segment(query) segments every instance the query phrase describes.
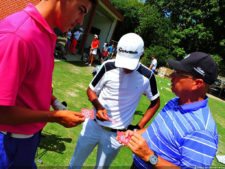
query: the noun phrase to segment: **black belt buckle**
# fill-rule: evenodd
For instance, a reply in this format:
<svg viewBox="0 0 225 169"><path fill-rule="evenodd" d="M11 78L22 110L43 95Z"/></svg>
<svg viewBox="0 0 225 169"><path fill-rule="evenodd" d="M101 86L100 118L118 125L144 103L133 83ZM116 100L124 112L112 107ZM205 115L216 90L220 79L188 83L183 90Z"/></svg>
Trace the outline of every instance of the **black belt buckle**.
<svg viewBox="0 0 225 169"><path fill-rule="evenodd" d="M112 132L116 132L121 131L119 132L126 131L126 129L111 129Z"/></svg>
<svg viewBox="0 0 225 169"><path fill-rule="evenodd" d="M103 126L101 126L102 128L108 131L115 132L122 131L126 131L126 129L115 129Z"/></svg>

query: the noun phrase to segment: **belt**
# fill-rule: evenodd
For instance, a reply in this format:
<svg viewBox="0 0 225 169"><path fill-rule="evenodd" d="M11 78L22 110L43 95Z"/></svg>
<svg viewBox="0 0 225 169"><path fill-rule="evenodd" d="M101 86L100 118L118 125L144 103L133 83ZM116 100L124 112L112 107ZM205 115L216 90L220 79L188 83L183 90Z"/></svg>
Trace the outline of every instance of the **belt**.
<svg viewBox="0 0 225 169"><path fill-rule="evenodd" d="M109 127L103 126L97 123L96 119L94 119L95 122L105 130L112 132L125 131L128 129L114 129Z"/></svg>
<svg viewBox="0 0 225 169"><path fill-rule="evenodd" d="M8 135L13 138L23 139L30 138L34 135L33 134L29 135L21 134L11 133L3 131L0 131L0 133L5 134L3 135Z"/></svg>
<svg viewBox="0 0 225 169"><path fill-rule="evenodd" d="M115 132L122 131L126 131L128 129L115 129L103 126L100 125L102 128L108 131Z"/></svg>

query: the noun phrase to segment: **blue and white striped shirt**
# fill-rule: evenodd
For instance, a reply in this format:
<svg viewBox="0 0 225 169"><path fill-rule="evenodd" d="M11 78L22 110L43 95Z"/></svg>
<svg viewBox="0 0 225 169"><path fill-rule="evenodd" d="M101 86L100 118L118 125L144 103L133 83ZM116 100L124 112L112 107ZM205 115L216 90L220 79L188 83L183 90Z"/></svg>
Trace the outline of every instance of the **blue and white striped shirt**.
<svg viewBox="0 0 225 169"><path fill-rule="evenodd" d="M179 98L174 98L168 102L162 110L156 117L152 123L147 129L143 136L147 142L149 147L154 151L161 157L166 160L178 166L194 168L195 167L209 167L215 157L218 145L218 136L215 122L211 114L208 105L208 98L202 101L194 102L190 104L178 105ZM146 163L138 157L134 155L134 161L135 165L139 168L151 168L150 163Z"/></svg>

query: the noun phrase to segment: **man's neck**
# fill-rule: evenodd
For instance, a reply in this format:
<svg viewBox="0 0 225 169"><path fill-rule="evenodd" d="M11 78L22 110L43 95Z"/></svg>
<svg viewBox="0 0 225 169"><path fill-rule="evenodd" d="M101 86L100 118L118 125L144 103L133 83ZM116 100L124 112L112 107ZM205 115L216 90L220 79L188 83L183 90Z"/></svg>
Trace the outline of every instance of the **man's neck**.
<svg viewBox="0 0 225 169"><path fill-rule="evenodd" d="M39 2L36 6L36 7L39 12L43 17L52 29L54 29L55 25L54 20L54 12L53 12L56 8L56 4L57 6L56 2L50 1L43 1Z"/></svg>
<svg viewBox="0 0 225 169"><path fill-rule="evenodd" d="M205 99L205 96L201 96L191 95L189 96L187 95L183 97L179 97L179 105L188 104L195 102L201 101Z"/></svg>

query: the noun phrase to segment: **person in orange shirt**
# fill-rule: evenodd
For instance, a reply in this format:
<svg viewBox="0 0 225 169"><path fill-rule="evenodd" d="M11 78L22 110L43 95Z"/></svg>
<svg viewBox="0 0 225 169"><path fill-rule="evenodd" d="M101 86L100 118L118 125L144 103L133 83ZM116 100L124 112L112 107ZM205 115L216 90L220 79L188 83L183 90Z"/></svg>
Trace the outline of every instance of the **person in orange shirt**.
<svg viewBox="0 0 225 169"><path fill-rule="evenodd" d="M92 40L90 52L89 59L89 63L88 61L89 65L89 66L93 65L94 60L97 54L97 51L99 47L100 43L99 38L98 40L98 36L96 33L94 36L94 39Z"/></svg>

